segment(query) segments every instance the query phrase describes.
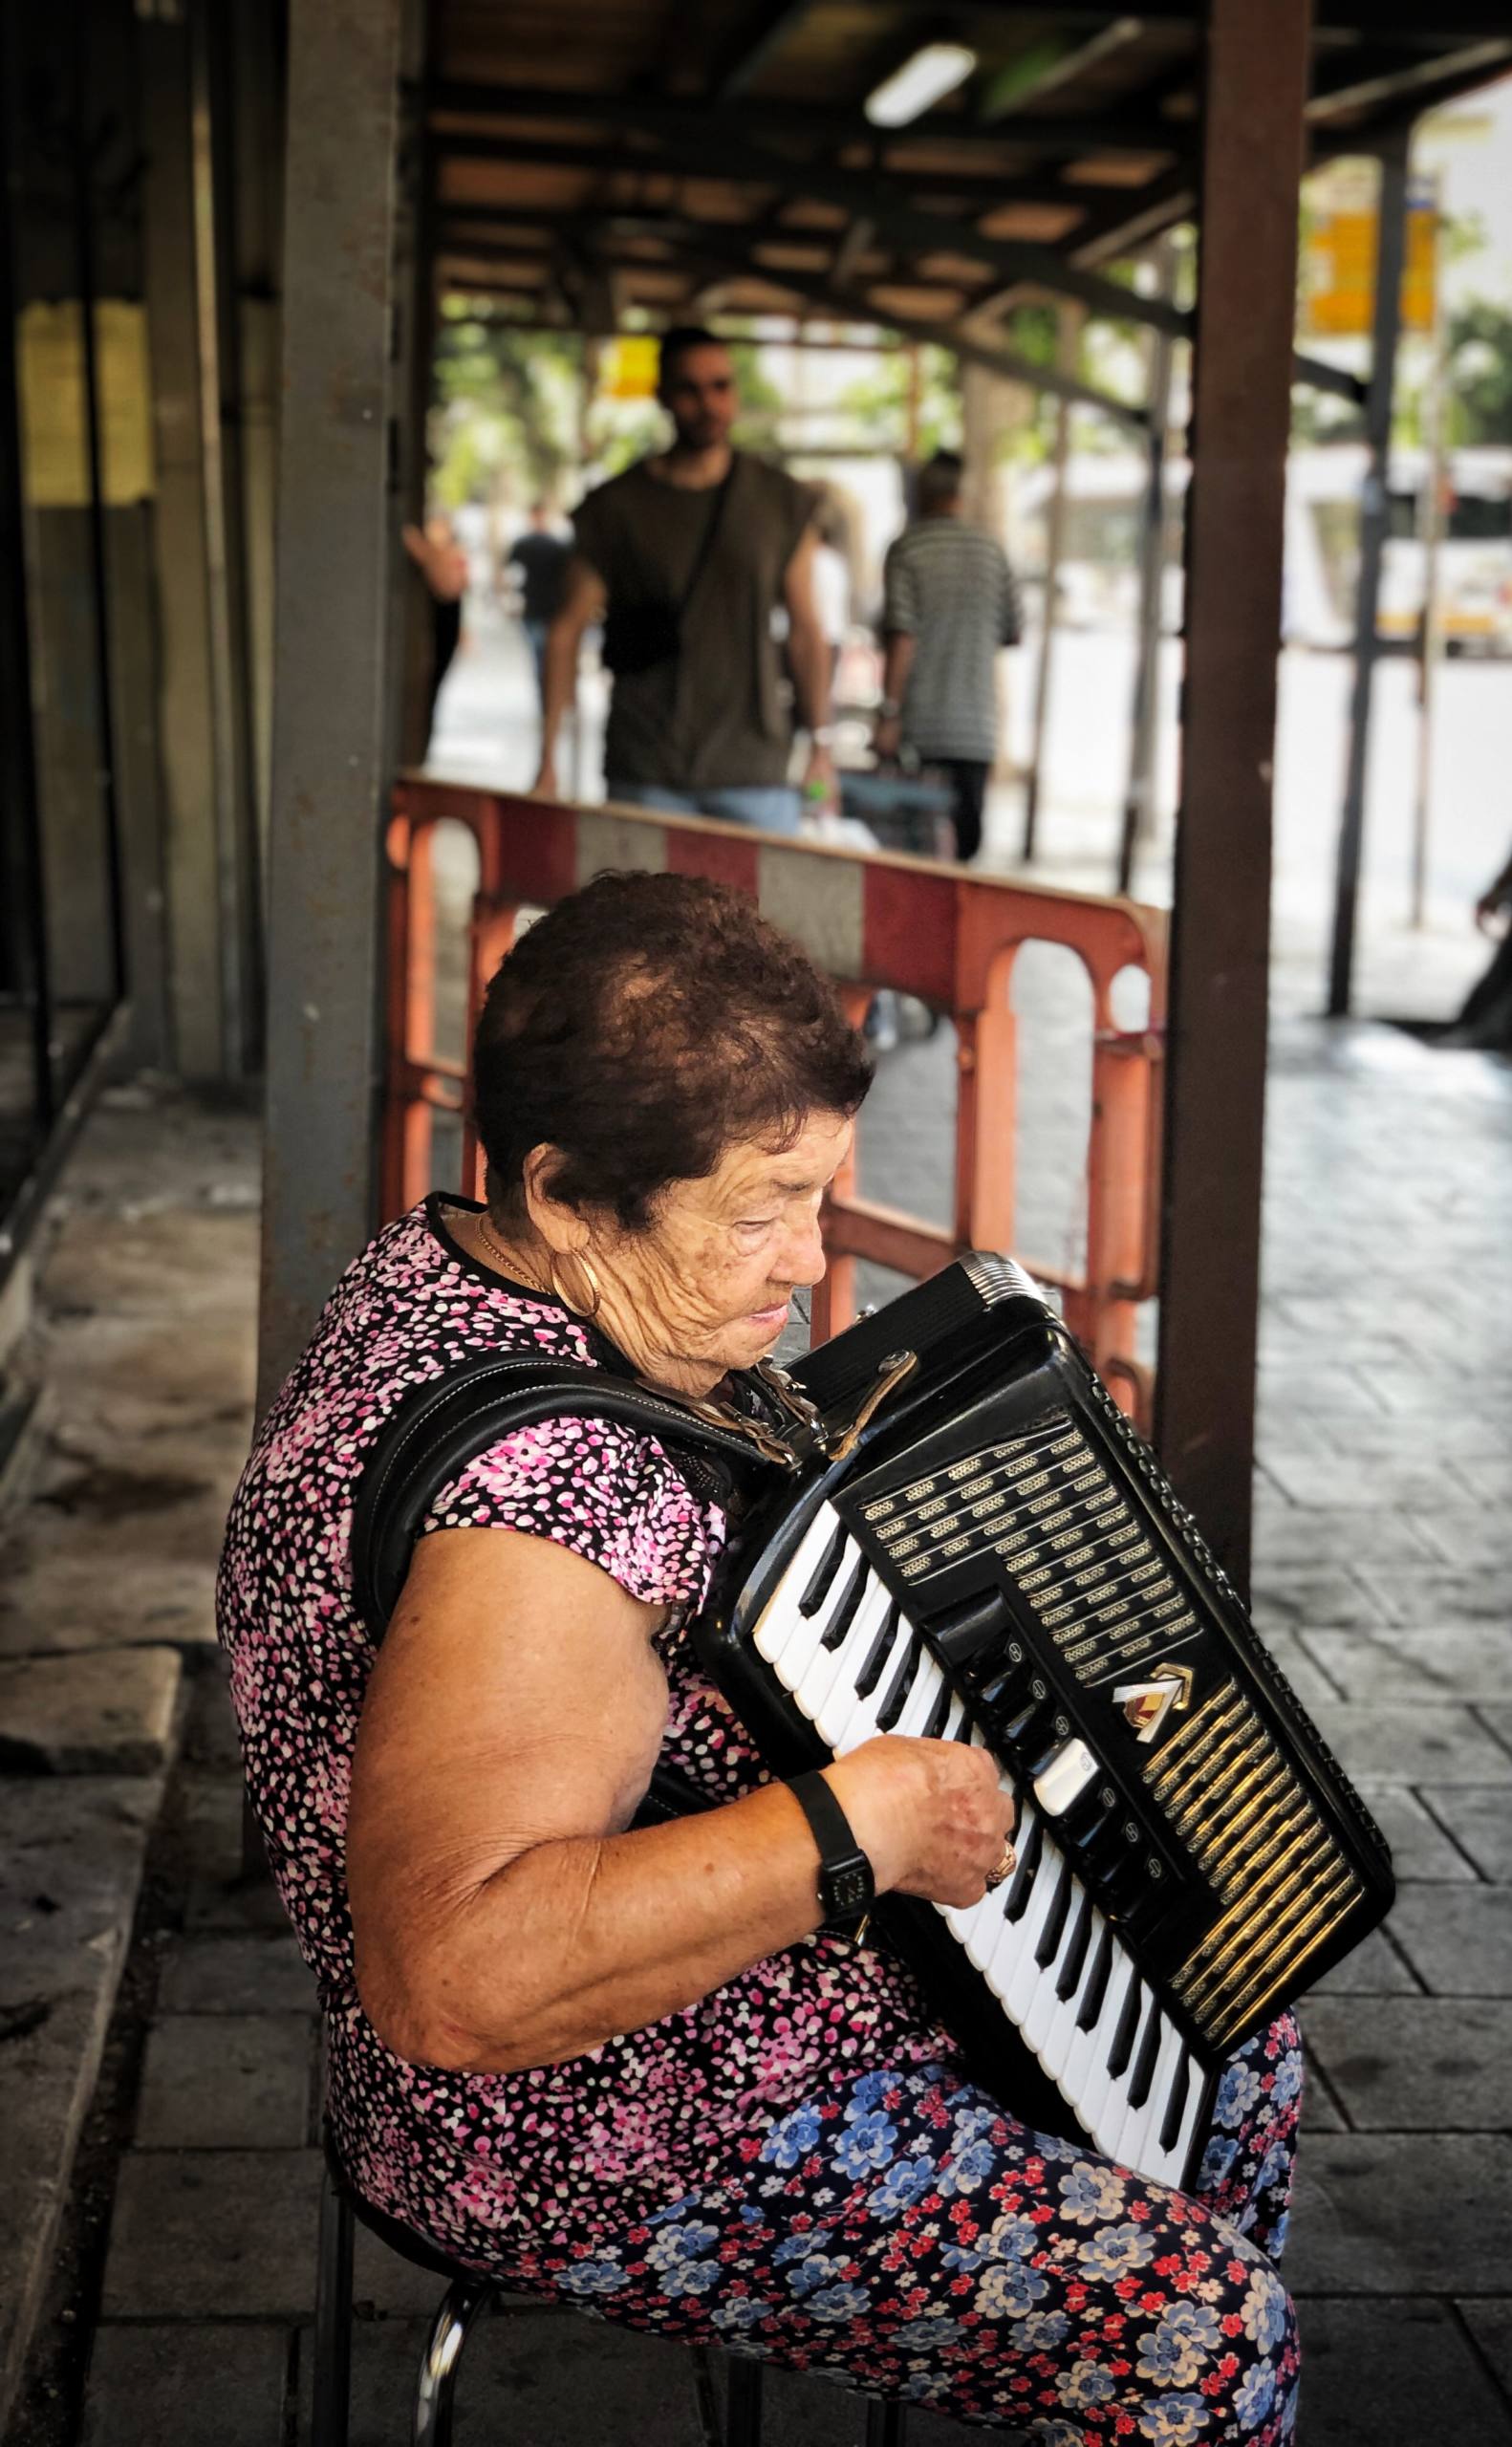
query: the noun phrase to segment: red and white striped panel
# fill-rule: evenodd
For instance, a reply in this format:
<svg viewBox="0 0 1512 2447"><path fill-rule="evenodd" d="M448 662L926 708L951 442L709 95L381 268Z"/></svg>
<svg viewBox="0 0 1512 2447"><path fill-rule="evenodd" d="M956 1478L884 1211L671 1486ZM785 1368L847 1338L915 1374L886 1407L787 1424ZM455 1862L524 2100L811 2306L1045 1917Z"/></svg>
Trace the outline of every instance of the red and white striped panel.
<svg viewBox="0 0 1512 2447"><path fill-rule="evenodd" d="M527 896L548 877L570 875L577 886L608 869L697 874L753 893L763 915L796 940L822 969L836 978L885 982L949 1007L955 989L959 883L950 870L763 835L737 826L619 809L572 809L528 801L511 802L500 855L499 889Z"/></svg>

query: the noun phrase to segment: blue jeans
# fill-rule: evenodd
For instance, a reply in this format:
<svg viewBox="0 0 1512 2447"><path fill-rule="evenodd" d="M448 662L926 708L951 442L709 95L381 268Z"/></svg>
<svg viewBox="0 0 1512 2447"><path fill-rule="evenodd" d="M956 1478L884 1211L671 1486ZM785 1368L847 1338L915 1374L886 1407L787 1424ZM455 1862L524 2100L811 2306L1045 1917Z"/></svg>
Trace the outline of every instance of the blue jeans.
<svg viewBox="0 0 1512 2447"><path fill-rule="evenodd" d="M798 790L788 785L717 787L692 791L676 790L654 784L609 780L605 787L609 800L680 815L702 815L773 834L794 835L800 832L801 805Z"/></svg>

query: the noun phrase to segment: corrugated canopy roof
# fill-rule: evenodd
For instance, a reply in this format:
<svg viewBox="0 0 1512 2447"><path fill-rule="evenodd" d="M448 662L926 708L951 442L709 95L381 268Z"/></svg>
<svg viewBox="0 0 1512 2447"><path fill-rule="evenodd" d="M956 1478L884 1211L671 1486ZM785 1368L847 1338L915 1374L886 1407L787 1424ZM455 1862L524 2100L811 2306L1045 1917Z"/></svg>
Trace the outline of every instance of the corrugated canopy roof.
<svg viewBox="0 0 1512 2447"><path fill-rule="evenodd" d="M977 0L560 0L529 11L493 0L440 0L429 120L435 145L438 265L444 286L510 296L538 319L608 331L635 307L658 319L808 309L840 320L879 321L1012 363L997 319L1026 293L1074 294L1090 308L1172 321L1173 309L1111 289L1098 269L1194 210L1197 191L1203 8L1195 0L1140 14ZM1362 149L1426 109L1512 69L1508 0L1317 0L1308 122L1314 159ZM877 129L863 115L867 95L925 42L964 42L978 65L958 91L904 129Z"/></svg>

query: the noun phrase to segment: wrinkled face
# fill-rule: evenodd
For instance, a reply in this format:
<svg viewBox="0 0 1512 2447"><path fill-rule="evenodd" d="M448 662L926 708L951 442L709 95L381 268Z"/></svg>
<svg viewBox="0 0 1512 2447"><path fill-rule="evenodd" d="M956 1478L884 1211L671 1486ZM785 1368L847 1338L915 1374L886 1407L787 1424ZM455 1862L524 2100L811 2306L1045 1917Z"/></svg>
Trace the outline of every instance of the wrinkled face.
<svg viewBox="0 0 1512 2447"><path fill-rule="evenodd" d="M810 1114L793 1143L780 1150L745 1140L727 1147L712 1176L674 1184L663 1194L650 1227L638 1233L594 1230L590 1252L604 1291L599 1322L645 1376L673 1390L702 1396L730 1368L749 1367L772 1350L788 1320L790 1292L819 1281L826 1267L817 1224L822 1195L850 1150L854 1124L836 1114Z"/></svg>
<svg viewBox="0 0 1512 2447"><path fill-rule="evenodd" d="M710 450L727 441L739 405L732 360L723 346L705 345L687 349L678 356L659 393L661 404L673 418L679 441L686 449Z"/></svg>

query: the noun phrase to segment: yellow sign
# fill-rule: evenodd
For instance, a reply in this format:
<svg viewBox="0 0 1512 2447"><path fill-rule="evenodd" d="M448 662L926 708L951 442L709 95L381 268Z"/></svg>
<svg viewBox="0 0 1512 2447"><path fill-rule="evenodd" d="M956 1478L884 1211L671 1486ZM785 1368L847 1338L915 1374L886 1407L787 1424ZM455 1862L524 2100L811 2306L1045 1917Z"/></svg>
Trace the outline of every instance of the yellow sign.
<svg viewBox="0 0 1512 2447"><path fill-rule="evenodd" d="M1315 214L1304 247L1302 321L1304 333L1310 338L1369 336L1373 325L1377 219L1373 201L1358 202L1345 190ZM1433 191L1414 187L1409 196L1400 307L1403 331L1426 335L1434 329L1438 215Z"/></svg>
<svg viewBox="0 0 1512 2447"><path fill-rule="evenodd" d="M638 401L656 398L659 359L659 339L651 335L631 335L613 339L604 349L601 361L600 391L605 396L616 400Z"/></svg>
<svg viewBox="0 0 1512 2447"><path fill-rule="evenodd" d="M90 495L82 320L78 300L28 303L19 318L20 388L24 442L24 471L27 498L36 508L87 507ZM106 299L96 306L96 362L100 420L101 488L105 504L118 507L149 497L154 489L150 378L144 308L131 300Z"/></svg>

